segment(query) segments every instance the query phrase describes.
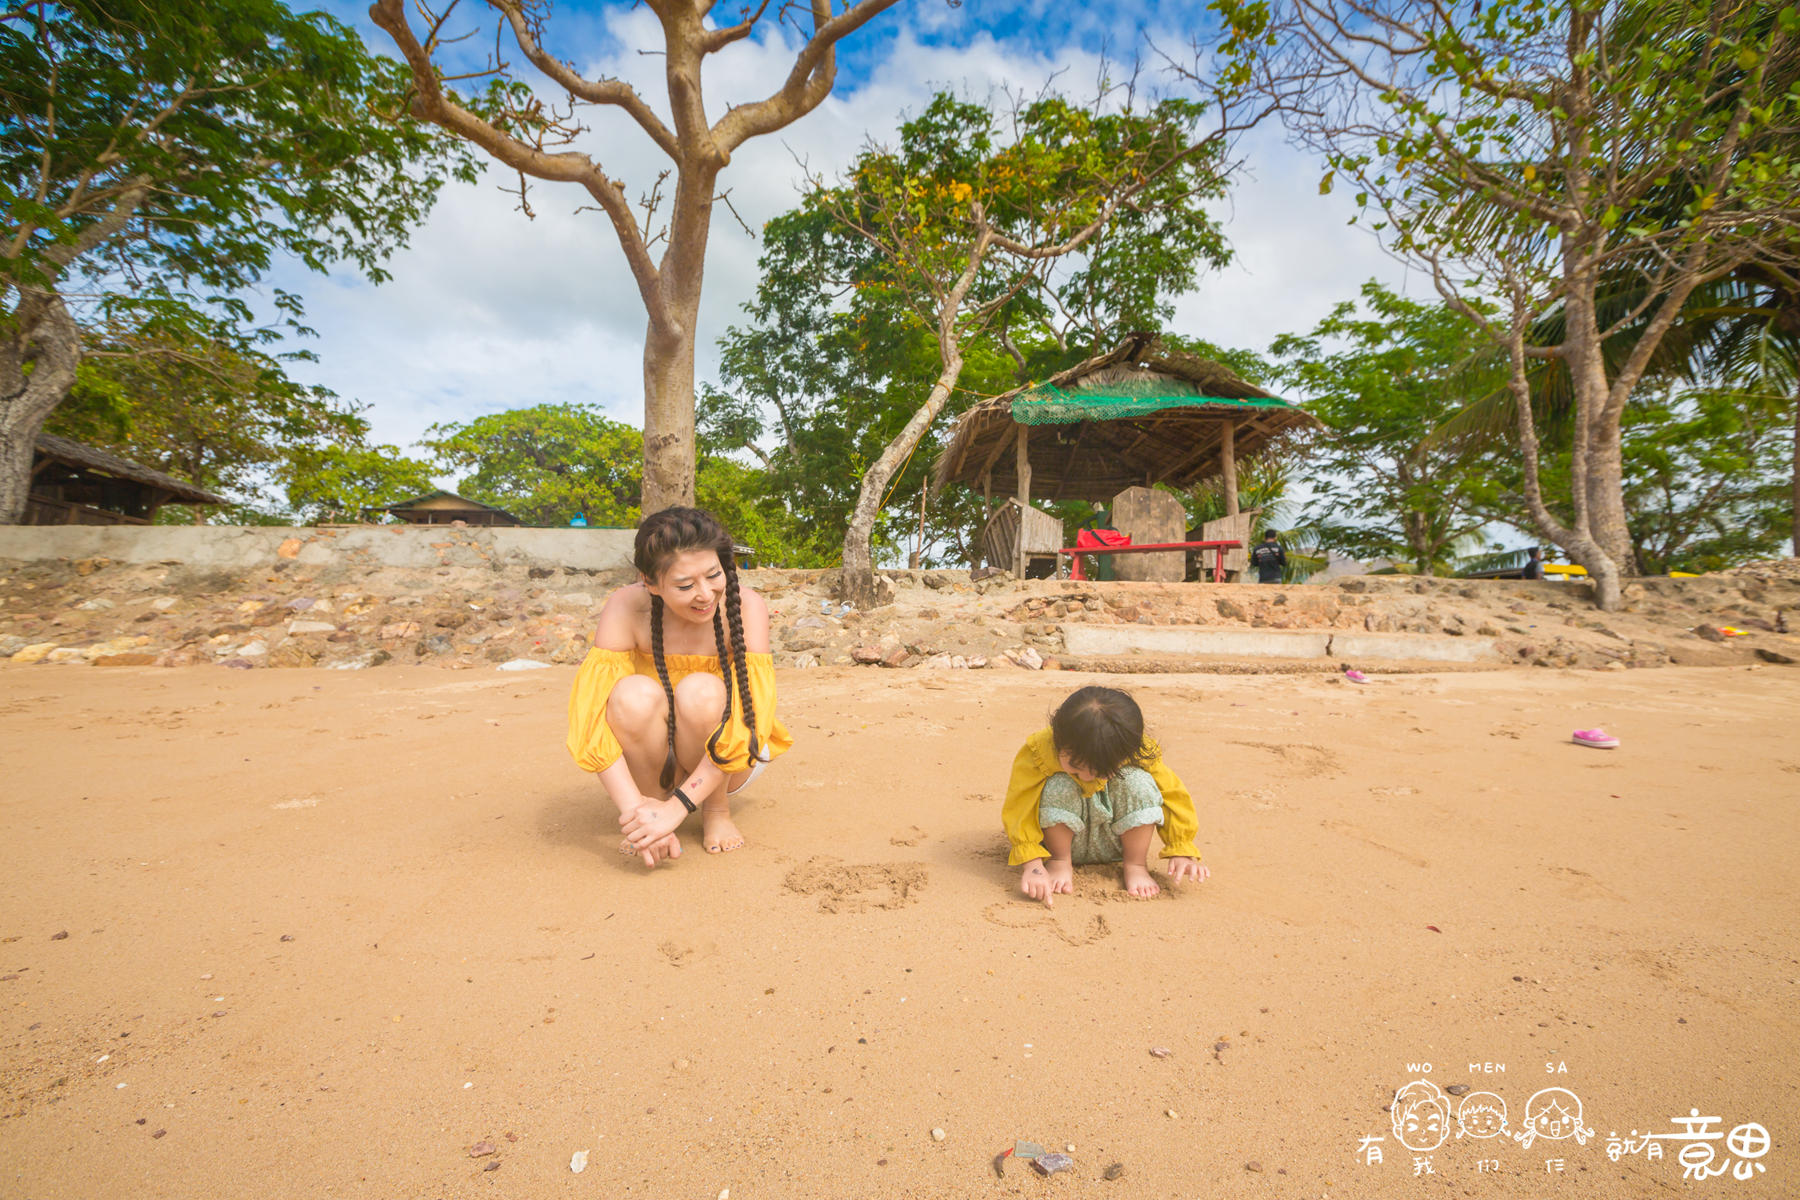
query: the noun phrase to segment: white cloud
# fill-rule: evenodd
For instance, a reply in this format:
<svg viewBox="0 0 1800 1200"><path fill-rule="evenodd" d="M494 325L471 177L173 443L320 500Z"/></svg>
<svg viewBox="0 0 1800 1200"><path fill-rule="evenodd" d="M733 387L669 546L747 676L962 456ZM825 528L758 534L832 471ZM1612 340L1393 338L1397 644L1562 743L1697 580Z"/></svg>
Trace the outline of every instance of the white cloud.
<svg viewBox="0 0 1800 1200"><path fill-rule="evenodd" d="M610 225L598 211L574 212L589 199L572 185L534 184L530 198L538 219L528 222L501 187L513 181L493 167L476 186L449 186L409 248L388 265L394 279L378 288L347 274L324 281L285 271L280 282L306 295L319 363L297 365L296 374L369 404L375 439L409 446L432 424L543 402L588 401L633 424L641 420L643 308ZM1238 255L1236 263L1180 302L1175 329L1227 344L1263 348L1278 332L1305 329L1373 274L1397 283L1400 271L1363 231L1347 228L1344 200L1317 196L1318 169L1269 131L1250 145L1253 171L1220 214ZM891 139L904 113L917 111L943 85L980 97L1002 86L1034 88L1059 70L1065 87L1078 92L1096 77L1100 46L1073 42L1045 55L979 32L955 47L930 44L905 26L861 79L846 79L818 110L782 132L745 144L721 179L751 228L794 206L802 173L797 160L829 175L846 165L865 141ZM757 247L722 205L714 216L699 334L698 379L715 377L718 339L755 291ZM653 16L639 8L610 18L604 31L591 20L576 23L591 46L610 45L611 53L555 51L583 64L589 74L617 74L662 107L661 59L629 48L656 43ZM788 71L798 38L790 31L737 45L708 61L708 112L768 93ZM594 130L582 144L638 197L666 164L647 138L616 109L585 110ZM358 21L377 50L390 51L385 35Z"/></svg>

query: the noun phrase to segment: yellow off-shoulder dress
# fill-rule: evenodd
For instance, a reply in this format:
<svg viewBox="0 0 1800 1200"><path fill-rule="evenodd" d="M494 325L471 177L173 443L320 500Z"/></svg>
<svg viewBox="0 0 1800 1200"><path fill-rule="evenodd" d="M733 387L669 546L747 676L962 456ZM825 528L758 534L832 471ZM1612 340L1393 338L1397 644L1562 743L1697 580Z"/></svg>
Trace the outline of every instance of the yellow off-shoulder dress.
<svg viewBox="0 0 1800 1200"><path fill-rule="evenodd" d="M582 769L597 773L612 765L622 755L622 747L604 720L611 691L621 678L634 674L657 678L653 656L641 651L616 651L593 647L579 670L569 701L568 750ZM751 699L754 706L759 747L765 762L786 752L794 744L791 735L775 715L776 691L772 654L749 652L745 657ZM730 685L733 701L730 720L724 727L715 748L715 761L728 775L748 770L754 765L749 753L749 733L743 718L743 706L734 677ZM664 659L672 687L686 676L700 671L719 677L720 664L717 656L665 654Z"/></svg>

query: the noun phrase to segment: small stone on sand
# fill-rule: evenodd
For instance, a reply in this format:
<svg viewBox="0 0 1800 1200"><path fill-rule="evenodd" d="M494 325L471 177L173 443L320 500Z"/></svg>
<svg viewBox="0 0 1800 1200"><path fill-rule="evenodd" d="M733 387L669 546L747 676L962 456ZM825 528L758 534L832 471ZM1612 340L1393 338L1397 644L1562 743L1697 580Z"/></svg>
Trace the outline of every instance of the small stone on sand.
<svg viewBox="0 0 1800 1200"><path fill-rule="evenodd" d="M1047 1176L1060 1171L1073 1169L1073 1159L1067 1155L1058 1153L1049 1153L1040 1156L1033 1161L1033 1166L1040 1174Z"/></svg>
<svg viewBox="0 0 1800 1200"><path fill-rule="evenodd" d="M471 1146L468 1152L470 1158L477 1158L495 1154L498 1150L494 1143L487 1141L481 1141Z"/></svg>
<svg viewBox="0 0 1800 1200"><path fill-rule="evenodd" d="M1114 1181L1122 1177L1125 1172L1125 1166L1121 1163L1114 1163L1105 1168L1103 1175L1103 1179L1107 1181Z"/></svg>
<svg viewBox="0 0 1800 1200"><path fill-rule="evenodd" d="M1158 1046L1150 1049L1149 1053L1154 1057L1158 1059L1166 1059L1172 1056L1173 1052L1170 1048Z"/></svg>
<svg viewBox="0 0 1800 1200"><path fill-rule="evenodd" d="M932 1128L931 1135L934 1141L943 1142L947 1136L946 1131L941 1128Z"/></svg>
<svg viewBox="0 0 1800 1200"><path fill-rule="evenodd" d="M570 1160L569 1167L572 1173L580 1174L585 1170L588 1164L589 1152L584 1149L573 1153Z"/></svg>
<svg viewBox="0 0 1800 1200"><path fill-rule="evenodd" d="M1261 1173L1263 1169L1262 1163L1253 1160L1245 1164L1245 1168L1247 1172Z"/></svg>

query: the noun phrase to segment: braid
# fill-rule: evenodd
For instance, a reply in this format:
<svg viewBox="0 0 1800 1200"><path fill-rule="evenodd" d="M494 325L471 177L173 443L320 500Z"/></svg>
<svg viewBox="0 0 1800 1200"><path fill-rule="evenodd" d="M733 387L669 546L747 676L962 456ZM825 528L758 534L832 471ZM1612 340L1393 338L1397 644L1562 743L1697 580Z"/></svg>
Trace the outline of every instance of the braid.
<svg viewBox="0 0 1800 1200"><path fill-rule="evenodd" d="M730 723L733 711L732 687L730 675L725 663L726 641L719 608L715 607L713 617L713 625L716 645L719 651L720 669L725 685L725 705L719 726L708 740L707 747L708 754L714 763L721 765L716 750L717 743Z"/></svg>
<svg viewBox="0 0 1800 1200"><path fill-rule="evenodd" d="M726 612L731 634L731 646L734 668L744 710L744 721L749 737L749 752L753 762L760 759L760 749L756 727L754 703L749 683L742 617L740 592L733 554L722 555L722 563L726 578ZM720 665L723 672L723 657Z"/></svg>
<svg viewBox="0 0 1800 1200"><path fill-rule="evenodd" d="M664 789L674 785L678 764L676 749L676 726L675 699L666 664L663 648L663 604L659 596L651 595L650 623L653 658L656 670L667 700L668 752L659 782Z"/></svg>

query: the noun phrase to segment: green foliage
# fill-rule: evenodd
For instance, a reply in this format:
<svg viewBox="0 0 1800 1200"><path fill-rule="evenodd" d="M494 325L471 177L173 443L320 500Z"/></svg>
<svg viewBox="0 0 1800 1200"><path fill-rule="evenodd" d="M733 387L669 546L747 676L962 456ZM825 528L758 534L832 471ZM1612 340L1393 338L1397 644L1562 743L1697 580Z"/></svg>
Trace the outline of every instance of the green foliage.
<svg viewBox="0 0 1800 1200"><path fill-rule="evenodd" d="M52 289L69 272L102 285L112 305L153 310L162 305L224 303L238 321L249 311L228 295L255 283L283 251L317 271L348 260L379 281L382 261L424 215L439 185L450 176L473 177L467 153L417 126L384 119L400 107L409 78L399 64L370 55L354 32L321 13L293 14L277 0L64 0L13 6L0 15L0 193L12 198L0 212L0 297L16 302L20 289Z"/></svg>
<svg viewBox="0 0 1800 1200"><path fill-rule="evenodd" d="M527 525L564 526L576 512L584 513L591 526L634 526L639 518L642 470L642 433L605 416L596 406L576 404L545 404L430 427L423 443L448 471L465 472L455 489L468 498L506 509Z"/></svg>
<svg viewBox="0 0 1800 1200"><path fill-rule="evenodd" d="M1448 307L1409 300L1370 280L1361 290L1363 316L1353 302L1342 303L1307 336L1284 335L1272 345L1284 383L1305 397L1305 405L1327 428L1311 447L1308 466L1316 474L1309 517L1328 546L1361 559L1383 557L1406 561L1421 573L1450 570L1456 544L1486 523L1471 491L1478 473L1477 455L1459 445L1430 439L1434 431L1462 404L1470 387L1485 391L1498 381L1469 374L1464 364L1484 347L1480 332Z"/></svg>
<svg viewBox="0 0 1800 1200"><path fill-rule="evenodd" d="M745 308L750 320L721 339L723 382L734 411L769 414L753 436L769 438L769 495L803 537L789 544L797 565L835 566L865 473L920 407L941 369L937 307L968 263L976 229L984 221L1024 245L1072 234L1094 218L1108 193L1142 178L1190 143L1201 115L1199 106L1174 100L1145 111L1096 114L1053 96L1002 120L991 108L939 93L919 116L903 124L898 146L861 155L841 189L817 191L765 227L758 294ZM1191 288L1201 269L1229 261L1222 233L1203 205L1222 193L1219 156L1210 147L1171 166L1060 270L996 251L983 263L955 320L964 365L944 415L1079 361L1131 328L1155 328L1169 317L1173 297ZM981 517L979 498L959 487L930 498L921 538L919 500L950 422L941 418L890 484L874 528L876 558L894 562L917 543L926 561L971 561Z"/></svg>
<svg viewBox="0 0 1800 1200"><path fill-rule="evenodd" d="M302 386L288 378L279 360L250 348L190 338L175 340L152 333L102 344L81 362L75 387L46 423L46 431L111 450L126 458L234 499L244 508L271 508L255 501L272 473L283 479L298 458L361 444L368 424L356 409L323 388ZM231 514L215 512L210 519L218 522Z"/></svg>
<svg viewBox="0 0 1800 1200"><path fill-rule="evenodd" d="M388 444L368 445L353 442L294 447L276 468L273 475L284 487L295 524L351 523L381 519L370 511L435 491L432 464L405 457L397 447Z"/></svg>

